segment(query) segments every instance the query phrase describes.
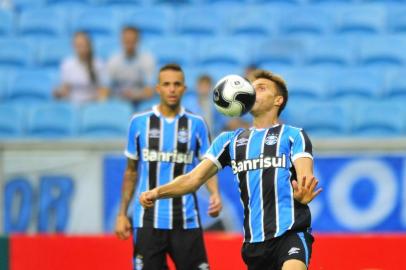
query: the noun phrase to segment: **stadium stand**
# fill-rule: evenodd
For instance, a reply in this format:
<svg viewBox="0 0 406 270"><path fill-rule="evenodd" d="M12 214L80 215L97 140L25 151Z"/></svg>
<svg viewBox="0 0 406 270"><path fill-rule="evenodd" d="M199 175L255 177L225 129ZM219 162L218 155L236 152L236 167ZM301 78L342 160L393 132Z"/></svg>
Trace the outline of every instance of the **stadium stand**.
<svg viewBox="0 0 406 270"><path fill-rule="evenodd" d="M108 102L106 103L99 103L89 104L84 107L81 111L80 122L80 135L84 137L120 137L125 136L127 132L128 124L132 110L128 104L119 102Z"/></svg>
<svg viewBox="0 0 406 270"><path fill-rule="evenodd" d="M21 138L23 131L23 114L21 109L19 105L7 103L0 103L0 138L3 139L17 138Z"/></svg>
<svg viewBox="0 0 406 270"><path fill-rule="evenodd" d="M119 37L121 27L127 25L139 27L142 33L142 50L147 50L155 54L159 65L171 62L178 62L185 68L187 84L192 89L198 74L207 73L216 80L224 75L232 73L242 74L246 66L253 65L274 71L285 77L289 86L292 104L301 104L306 107L317 101L321 103L379 104L382 100L398 104L406 101L406 87L404 82L406 33L405 7L401 1L309 0L270 1L256 0L46 0L12 0L12 9L0 9L0 105L12 102L16 106L29 103L50 102L60 60L72 53L71 36L74 31L83 30L90 32L94 41L95 54L105 60L120 48ZM313 131L319 135L351 136L353 132L359 134L374 135L361 125L366 119L359 117L354 128L332 127L316 119L321 131ZM85 112L93 110L84 108L78 115L91 120L79 121L81 127L68 136L111 134L115 132L93 131L91 117ZM405 129L395 125L384 132L396 136L406 133ZM26 136L33 136L30 130L15 129ZM338 109L333 106L331 115L344 108L340 105ZM147 108L153 101L143 104L138 108ZM381 114L392 119L384 109ZM405 123L405 114L398 114L404 118L398 120ZM186 94L193 98L193 89ZM378 111L380 106L371 106ZM327 110L323 105L319 110ZM103 126L101 122L94 126ZM76 112L81 109L73 108Z"/></svg>
<svg viewBox="0 0 406 270"><path fill-rule="evenodd" d="M56 102L50 102L52 103L39 104L32 107L29 114L27 132L28 136L36 137L40 137L49 139L56 138L64 138L73 136L76 132L77 122L76 109L71 105L66 103Z"/></svg>

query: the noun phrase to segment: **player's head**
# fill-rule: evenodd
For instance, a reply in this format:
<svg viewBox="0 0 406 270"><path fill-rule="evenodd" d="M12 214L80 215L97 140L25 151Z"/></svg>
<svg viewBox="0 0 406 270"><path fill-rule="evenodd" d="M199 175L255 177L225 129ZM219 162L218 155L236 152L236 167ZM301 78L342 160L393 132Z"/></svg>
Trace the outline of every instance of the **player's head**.
<svg viewBox="0 0 406 270"><path fill-rule="evenodd" d="M127 55L133 55L135 52L137 48L139 40L139 31L140 30L135 27L131 26L127 26L122 29L121 37L122 43L122 45L124 50Z"/></svg>
<svg viewBox="0 0 406 270"><path fill-rule="evenodd" d="M276 110L278 117L285 107L288 100L288 92L286 84L284 80L279 76L268 71L262 70L258 70L252 73L251 81L255 89L256 93L256 101L252 109L251 113L255 116L271 110Z"/></svg>
<svg viewBox="0 0 406 270"><path fill-rule="evenodd" d="M158 79L158 83L156 87L157 91L160 95L161 103L162 104L172 107L176 107L180 105L181 99L186 88L184 81L184 73L182 69L179 65L175 64L168 64L164 66L159 70Z"/></svg>

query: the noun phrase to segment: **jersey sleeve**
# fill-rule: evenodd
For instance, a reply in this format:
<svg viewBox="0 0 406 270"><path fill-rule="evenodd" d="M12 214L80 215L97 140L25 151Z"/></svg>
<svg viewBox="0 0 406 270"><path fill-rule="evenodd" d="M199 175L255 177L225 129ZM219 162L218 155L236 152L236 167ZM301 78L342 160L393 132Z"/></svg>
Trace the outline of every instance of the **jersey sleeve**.
<svg viewBox="0 0 406 270"><path fill-rule="evenodd" d="M199 159L201 159L205 154L208 150L210 146L211 139L210 138L210 134L207 125L203 119L197 123L199 123L199 124L197 132L197 142L198 146L197 153L196 153Z"/></svg>
<svg viewBox="0 0 406 270"><path fill-rule="evenodd" d="M214 140L204 157L210 160L220 169L224 168L224 167L229 165L231 161L229 149L230 142L232 137L232 132L223 132Z"/></svg>
<svg viewBox="0 0 406 270"><path fill-rule="evenodd" d="M308 136L304 130L300 129L297 133L293 140L291 151L292 162L299 158L305 157L313 159L312 148L312 144Z"/></svg>
<svg viewBox="0 0 406 270"><path fill-rule="evenodd" d="M139 138L139 132L137 131L137 127L135 119L133 119L130 124L128 132L127 145L125 150L124 153L127 157L134 160L138 160L138 151L137 142Z"/></svg>

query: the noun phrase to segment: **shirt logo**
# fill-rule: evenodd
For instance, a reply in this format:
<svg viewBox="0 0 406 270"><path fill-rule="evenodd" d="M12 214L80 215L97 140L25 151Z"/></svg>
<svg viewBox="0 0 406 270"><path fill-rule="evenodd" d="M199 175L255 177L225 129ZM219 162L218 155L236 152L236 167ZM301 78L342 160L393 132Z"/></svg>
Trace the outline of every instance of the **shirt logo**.
<svg viewBox="0 0 406 270"><path fill-rule="evenodd" d="M152 138L159 138L160 136L160 130L156 129L150 129L149 133L149 137Z"/></svg>
<svg viewBox="0 0 406 270"><path fill-rule="evenodd" d="M273 145L277 143L278 137L278 136L274 134L271 134L267 136L265 140L265 144L268 145Z"/></svg>
<svg viewBox="0 0 406 270"><path fill-rule="evenodd" d="M233 174L237 174L242 172L260 169L275 168L286 168L287 166L286 155L283 154L281 157L275 157L265 156L262 154L258 157L260 158L242 160L240 161L231 160L231 166Z"/></svg>
<svg viewBox="0 0 406 270"><path fill-rule="evenodd" d="M288 254L289 256L294 254L298 254L300 252L300 248L294 247L292 247L288 252Z"/></svg>
<svg viewBox="0 0 406 270"><path fill-rule="evenodd" d="M176 150L172 152L164 152L152 150L146 148L142 150L142 157L144 161L149 162L165 162L174 163L191 164L193 163L194 155L193 151L192 151L185 153L177 152Z"/></svg>
<svg viewBox="0 0 406 270"><path fill-rule="evenodd" d="M236 146L239 147L237 146L242 146L247 144L249 140L246 138L241 138L236 141Z"/></svg>
<svg viewBox="0 0 406 270"><path fill-rule="evenodd" d="M186 129L182 129L178 131L178 141L181 143L187 143L188 141L188 130Z"/></svg>

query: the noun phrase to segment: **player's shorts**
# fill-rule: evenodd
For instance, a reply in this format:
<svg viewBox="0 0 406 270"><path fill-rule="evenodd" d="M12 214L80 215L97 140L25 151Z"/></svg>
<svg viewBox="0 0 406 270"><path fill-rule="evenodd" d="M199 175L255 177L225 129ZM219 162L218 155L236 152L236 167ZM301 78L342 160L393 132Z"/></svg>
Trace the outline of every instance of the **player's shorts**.
<svg viewBox="0 0 406 270"><path fill-rule="evenodd" d="M148 228L137 228L136 230L134 250L134 270L161 270L166 269L166 256L168 253L175 264L177 270L208 270L209 268L206 252L203 240L203 234L202 229L177 229L171 230Z"/></svg>
<svg viewBox="0 0 406 270"><path fill-rule="evenodd" d="M306 232L297 232L289 231L279 237L262 242L256 243L244 243L242 249L242 256L244 261L248 267L248 270L281 270L284 262L291 259L300 260L308 267L312 251L312 246L314 239L310 233Z"/></svg>

